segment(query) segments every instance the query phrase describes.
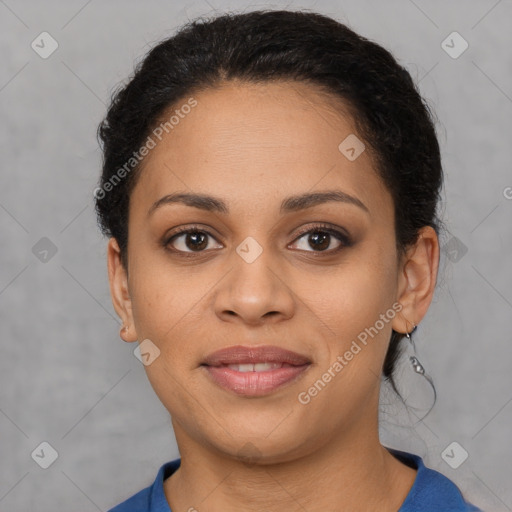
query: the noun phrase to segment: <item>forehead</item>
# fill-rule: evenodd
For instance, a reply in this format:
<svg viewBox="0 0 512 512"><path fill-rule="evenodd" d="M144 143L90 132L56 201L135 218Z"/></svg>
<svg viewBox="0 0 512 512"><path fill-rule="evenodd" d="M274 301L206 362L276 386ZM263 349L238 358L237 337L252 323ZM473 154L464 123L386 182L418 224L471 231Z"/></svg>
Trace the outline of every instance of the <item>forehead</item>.
<svg viewBox="0 0 512 512"><path fill-rule="evenodd" d="M153 135L156 144L145 159L139 181L134 191L143 202L155 201L161 196L176 190L208 193L250 206L250 200L260 205L271 197L293 195L317 188L343 188L346 192L358 196L365 204L385 201L386 190L374 170L369 152L365 150L352 162L339 149L340 143L350 136L357 136L352 117L342 101L310 85L297 82L273 82L257 84L237 82L231 82L216 88L203 90L192 96L197 103L193 108L180 108L187 103L188 98L172 106L162 117L163 122L173 117L172 129L163 132L159 139Z"/></svg>
<svg viewBox="0 0 512 512"><path fill-rule="evenodd" d="M339 136L355 132L348 110L340 100L322 93L318 88L299 82L270 82L257 84L237 81L227 83L217 88L204 90L194 96L198 105L172 130L174 146L182 145L193 146L198 158L209 156L234 162L238 158L246 162L274 158L289 158L306 152L313 156L319 153L318 149L331 146L329 153L338 156ZM171 108L171 113L180 108L179 104Z"/></svg>

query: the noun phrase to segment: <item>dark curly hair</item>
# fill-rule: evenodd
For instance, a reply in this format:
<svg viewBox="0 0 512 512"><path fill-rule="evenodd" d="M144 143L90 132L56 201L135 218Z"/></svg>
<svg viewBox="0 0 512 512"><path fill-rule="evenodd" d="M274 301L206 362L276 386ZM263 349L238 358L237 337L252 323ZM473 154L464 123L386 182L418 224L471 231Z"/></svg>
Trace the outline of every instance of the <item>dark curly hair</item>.
<svg viewBox="0 0 512 512"><path fill-rule="evenodd" d="M443 180L440 151L431 110L420 94L407 70L383 47L359 35L343 24L321 14L303 11L261 10L238 14L231 13L208 19L199 18L186 24L173 36L154 46L137 66L129 82L114 92L107 115L98 128L98 138L103 151L103 165L100 183L95 192L96 211L103 234L114 237L119 244L123 263L127 267L128 217L130 195L142 168L141 162L133 156L169 109L195 92L219 86L230 80L240 80L253 83L280 80L291 80L313 84L333 99L341 99L352 115L358 133L371 154L375 169L391 193L394 203L397 253L401 256L409 246L417 241L420 228L431 225L438 235L442 224L436 212ZM383 366L383 373L398 394L392 374L400 354L399 344L404 335L393 330L388 351Z"/></svg>

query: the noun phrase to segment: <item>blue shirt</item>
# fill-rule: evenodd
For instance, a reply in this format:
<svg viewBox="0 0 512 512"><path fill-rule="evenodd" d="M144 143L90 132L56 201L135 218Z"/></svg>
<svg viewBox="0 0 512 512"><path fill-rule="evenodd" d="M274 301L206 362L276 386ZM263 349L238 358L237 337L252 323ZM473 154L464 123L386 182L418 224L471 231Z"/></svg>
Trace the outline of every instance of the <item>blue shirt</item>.
<svg viewBox="0 0 512 512"><path fill-rule="evenodd" d="M413 485L398 512L482 512L481 510L465 501L458 487L450 480L439 472L425 467L421 457L409 453L387 448L393 455L404 463L417 470L417 474ZM164 494L163 482L177 470L181 462L179 458L168 462L161 466L153 484L138 492L128 499L107 512L172 512Z"/></svg>

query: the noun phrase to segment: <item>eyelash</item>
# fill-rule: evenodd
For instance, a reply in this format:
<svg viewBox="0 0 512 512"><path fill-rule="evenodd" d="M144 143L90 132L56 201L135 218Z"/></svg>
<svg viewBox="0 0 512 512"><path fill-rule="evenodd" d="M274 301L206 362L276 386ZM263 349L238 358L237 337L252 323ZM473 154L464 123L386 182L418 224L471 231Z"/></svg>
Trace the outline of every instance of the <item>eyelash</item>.
<svg viewBox="0 0 512 512"><path fill-rule="evenodd" d="M337 239L341 244L338 248L322 251L303 251L313 253L319 257L323 255L332 255L337 253L344 248L349 247L353 244L351 238L346 234L331 227L327 224L321 224L306 228L300 232L298 234L292 243L294 243L305 235L318 232L322 233L326 233ZM177 228L176 232L172 236L167 238L163 241L163 245L166 250L184 257L192 257L208 251L183 251L170 248L171 242L180 236L193 233L203 233L210 237L215 238L209 231L199 226L193 225L188 227Z"/></svg>

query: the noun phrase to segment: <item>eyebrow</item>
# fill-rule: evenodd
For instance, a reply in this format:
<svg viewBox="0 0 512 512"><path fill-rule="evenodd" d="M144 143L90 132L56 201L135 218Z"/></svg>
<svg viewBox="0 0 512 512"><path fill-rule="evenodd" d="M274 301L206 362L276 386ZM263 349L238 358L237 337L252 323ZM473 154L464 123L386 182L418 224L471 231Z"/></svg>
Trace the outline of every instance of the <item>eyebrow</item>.
<svg viewBox="0 0 512 512"><path fill-rule="evenodd" d="M288 197L283 200L280 207L280 214L295 212L328 202L338 202L355 205L369 214L368 208L359 199L340 190L329 190L331 191L308 193ZM159 199L152 205L148 211L148 216L152 215L155 211L164 205L180 203L192 207L207 211L225 214L229 214L229 209L226 203L219 198L207 195L194 193L176 193L166 195Z"/></svg>

